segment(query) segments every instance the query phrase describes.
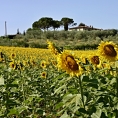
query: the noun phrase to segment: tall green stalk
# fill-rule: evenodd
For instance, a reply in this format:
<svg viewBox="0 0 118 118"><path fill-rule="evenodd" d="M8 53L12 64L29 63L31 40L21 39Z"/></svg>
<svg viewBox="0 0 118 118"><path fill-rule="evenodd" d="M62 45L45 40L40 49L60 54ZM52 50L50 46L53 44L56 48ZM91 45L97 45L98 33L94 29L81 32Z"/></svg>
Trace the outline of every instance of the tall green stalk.
<svg viewBox="0 0 118 118"><path fill-rule="evenodd" d="M83 90L81 78L79 76L79 81L80 89L82 100L83 106L85 110L85 108L84 99Z"/></svg>
<svg viewBox="0 0 118 118"><path fill-rule="evenodd" d="M118 99L118 77L116 75L116 96ZM118 118L118 110L116 110L116 118ZM116 73L118 73L118 68L116 66Z"/></svg>

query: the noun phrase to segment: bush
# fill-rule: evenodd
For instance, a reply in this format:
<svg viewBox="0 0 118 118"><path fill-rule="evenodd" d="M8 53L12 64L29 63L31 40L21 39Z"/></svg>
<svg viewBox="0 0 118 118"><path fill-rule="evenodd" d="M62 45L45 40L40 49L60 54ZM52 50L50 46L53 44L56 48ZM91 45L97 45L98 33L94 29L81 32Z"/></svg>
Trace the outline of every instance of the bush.
<svg viewBox="0 0 118 118"><path fill-rule="evenodd" d="M47 44L41 44L33 42L29 44L29 47L34 48L41 48L46 49L47 48Z"/></svg>
<svg viewBox="0 0 118 118"><path fill-rule="evenodd" d="M29 47L29 44L24 41L17 41L16 43L17 45L15 46L22 47Z"/></svg>

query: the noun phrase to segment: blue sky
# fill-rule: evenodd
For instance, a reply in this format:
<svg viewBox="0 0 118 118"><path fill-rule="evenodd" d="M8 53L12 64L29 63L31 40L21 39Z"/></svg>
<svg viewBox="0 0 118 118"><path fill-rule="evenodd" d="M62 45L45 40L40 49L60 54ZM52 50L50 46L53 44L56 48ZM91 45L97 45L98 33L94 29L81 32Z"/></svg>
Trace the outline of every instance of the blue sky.
<svg viewBox="0 0 118 118"><path fill-rule="evenodd" d="M7 34L15 34L17 31L18 28L21 33L25 30L32 27L33 22L38 20L42 17L50 17L54 19L55 20L61 20L62 17L66 17L71 18L75 21L74 22L78 24L82 22L86 24L87 25L92 25L93 27L105 29L110 29L115 28L113 29L118 29L118 10L117 8L118 4L118 0L0 0L0 36L3 35L5 35L5 20L7 23Z"/></svg>

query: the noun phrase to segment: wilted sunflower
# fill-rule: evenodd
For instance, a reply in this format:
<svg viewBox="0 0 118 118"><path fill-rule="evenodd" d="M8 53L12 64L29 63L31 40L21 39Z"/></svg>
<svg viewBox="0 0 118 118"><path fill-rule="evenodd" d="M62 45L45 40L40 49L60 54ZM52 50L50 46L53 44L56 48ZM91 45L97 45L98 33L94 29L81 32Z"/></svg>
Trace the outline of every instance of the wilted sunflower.
<svg viewBox="0 0 118 118"><path fill-rule="evenodd" d="M99 56L103 58L101 59L104 59L108 61L113 61L117 60L117 52L118 48L116 44L110 41L111 42L104 42L102 41L98 47Z"/></svg>
<svg viewBox="0 0 118 118"><path fill-rule="evenodd" d="M72 76L76 76L74 75L78 76L82 74L82 69L77 62L72 54L68 54L67 52L63 52L63 53L58 55L57 60L57 66L60 70L61 69L65 71Z"/></svg>
<svg viewBox="0 0 118 118"><path fill-rule="evenodd" d="M52 42L48 41L47 42L48 46L48 50L49 48L53 54L58 55L59 53L55 46Z"/></svg>
<svg viewBox="0 0 118 118"><path fill-rule="evenodd" d="M46 72L42 72L41 75L42 78L46 78L47 74Z"/></svg>

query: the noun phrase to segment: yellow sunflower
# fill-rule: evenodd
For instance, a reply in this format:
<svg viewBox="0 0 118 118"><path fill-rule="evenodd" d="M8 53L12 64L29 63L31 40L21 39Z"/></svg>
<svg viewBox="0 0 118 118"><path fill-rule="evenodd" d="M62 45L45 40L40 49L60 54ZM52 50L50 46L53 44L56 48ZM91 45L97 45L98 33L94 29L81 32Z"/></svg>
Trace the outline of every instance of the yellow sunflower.
<svg viewBox="0 0 118 118"><path fill-rule="evenodd" d="M106 42L102 41L98 47L99 56L103 59L107 61L113 61L117 60L117 54L118 48L116 44L110 41L111 42Z"/></svg>
<svg viewBox="0 0 118 118"><path fill-rule="evenodd" d="M11 67L9 68L15 69L16 68L16 64L14 62L10 62L9 66Z"/></svg>
<svg viewBox="0 0 118 118"><path fill-rule="evenodd" d="M15 52L14 54L13 52L10 57L12 58L10 59L14 59L16 56Z"/></svg>
<svg viewBox="0 0 118 118"><path fill-rule="evenodd" d="M60 70L61 69L65 71L72 76L80 76L82 73L82 69L77 62L74 57L75 56L66 52L62 52L64 53L58 55L57 60L57 66Z"/></svg>
<svg viewBox="0 0 118 118"><path fill-rule="evenodd" d="M4 60L5 59L0 57L0 62L3 62Z"/></svg>
<svg viewBox="0 0 118 118"><path fill-rule="evenodd" d="M55 46L52 42L48 41L47 42L48 46L48 50L49 48L53 54L58 55L59 53Z"/></svg>
<svg viewBox="0 0 118 118"><path fill-rule="evenodd" d="M42 68L46 68L47 64L48 63L44 60L42 60L40 64Z"/></svg>
<svg viewBox="0 0 118 118"><path fill-rule="evenodd" d="M47 74L46 72L42 72L41 75L42 78L46 78Z"/></svg>
<svg viewBox="0 0 118 118"><path fill-rule="evenodd" d="M28 66L28 61L24 60L23 60L23 64L24 66Z"/></svg>
<svg viewBox="0 0 118 118"><path fill-rule="evenodd" d="M89 58L90 62L93 66L94 69L96 69L96 67L99 68L101 68L101 61L99 57L100 56L94 55L90 55Z"/></svg>

